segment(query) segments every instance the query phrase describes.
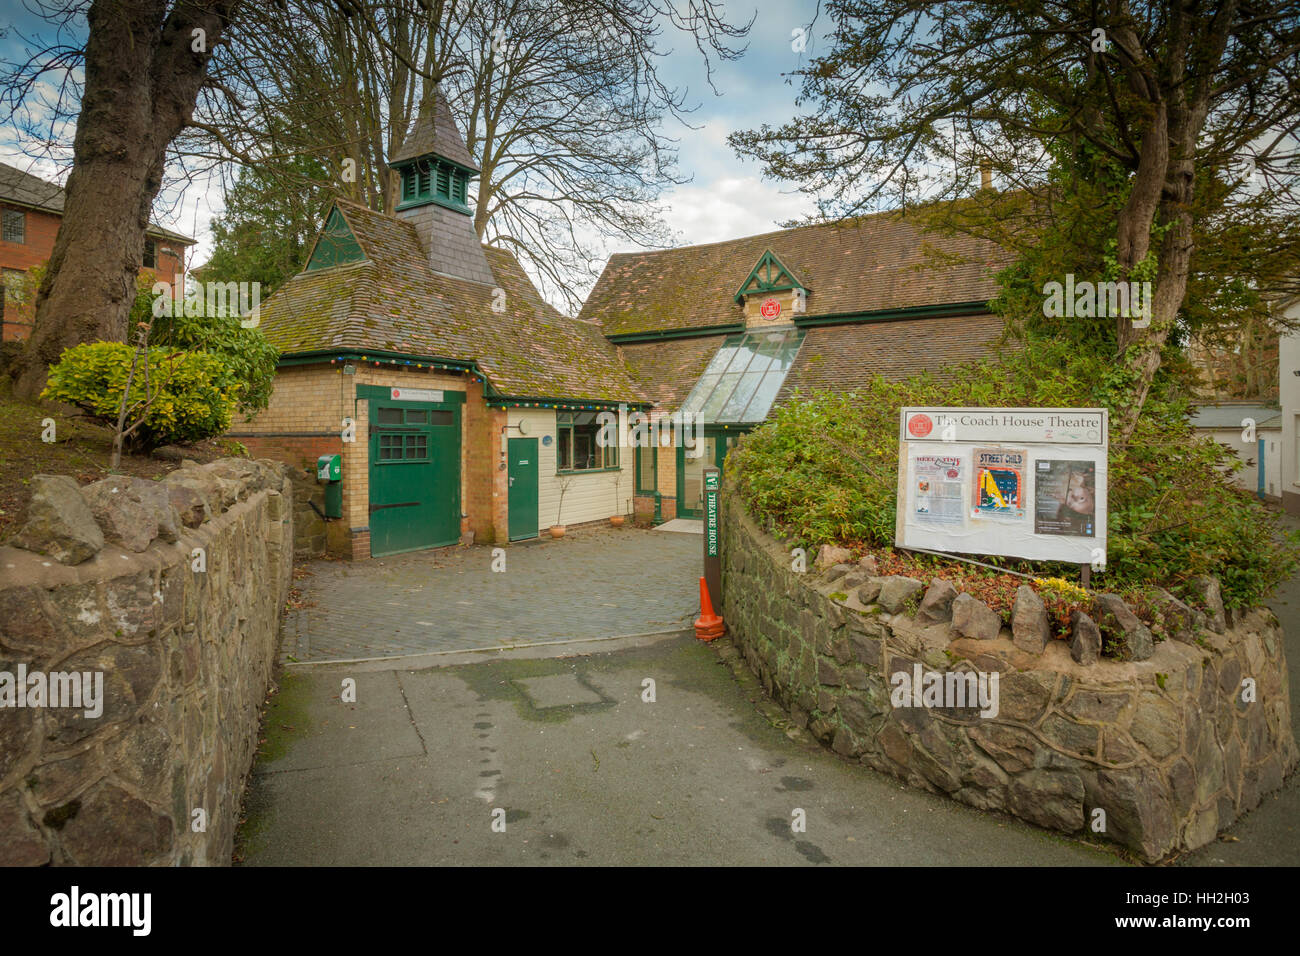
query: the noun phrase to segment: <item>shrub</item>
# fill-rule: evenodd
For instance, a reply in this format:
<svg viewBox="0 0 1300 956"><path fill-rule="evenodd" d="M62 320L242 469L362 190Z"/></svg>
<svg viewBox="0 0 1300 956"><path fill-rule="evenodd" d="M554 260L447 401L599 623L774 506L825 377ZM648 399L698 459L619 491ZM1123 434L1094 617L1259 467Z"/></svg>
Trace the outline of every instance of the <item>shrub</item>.
<svg viewBox="0 0 1300 956"><path fill-rule="evenodd" d="M158 391L142 426L129 438L129 444L145 450L173 442L194 442L218 435L228 428L240 394L238 386L220 358L202 352L150 349L147 357L150 392ZM56 364L51 367L42 398L74 404L90 415L115 427L135 349L123 343L99 342L79 345L65 350ZM144 356L132 381L128 404L145 399Z"/></svg>
<svg viewBox="0 0 1300 956"><path fill-rule="evenodd" d="M943 383L926 374L891 383L878 377L854 393L797 395L744 440L727 459L727 469L754 513L778 525L800 545L891 546L894 538L897 487L899 408L908 405L1017 407L1108 407L1113 414L1127 388L1122 368L1061 342L1039 341L1025 348L1007 351L997 360L957 369L952 380ZM1299 538L1281 529L1280 520L1251 494L1233 485L1231 475L1239 466L1230 449L1195 434L1187 417L1187 401L1166 381L1153 388L1131 442L1110 444L1107 567L1101 580L1109 591L1134 591L1153 584L1170 587L1202 573L1220 577L1225 606L1255 606L1296 569ZM1075 577L1076 565L983 557L988 562L1044 575Z"/></svg>
<svg viewBox="0 0 1300 956"><path fill-rule="evenodd" d="M267 407L272 391L279 352L258 328L242 328L238 316L182 316L161 315L154 319L150 335L150 344L157 347L201 351L220 358L227 371L230 383L236 389L239 410L248 417Z"/></svg>

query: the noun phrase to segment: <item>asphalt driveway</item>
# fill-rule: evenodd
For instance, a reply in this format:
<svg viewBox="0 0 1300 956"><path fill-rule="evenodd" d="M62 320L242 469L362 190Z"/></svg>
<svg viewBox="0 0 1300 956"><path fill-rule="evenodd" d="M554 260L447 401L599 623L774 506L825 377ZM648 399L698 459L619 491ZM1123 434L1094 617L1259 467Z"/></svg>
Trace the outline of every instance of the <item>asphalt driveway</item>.
<svg viewBox="0 0 1300 956"><path fill-rule="evenodd" d="M577 658L508 659L423 670L388 670L379 664L291 668L267 716L265 749L249 791L238 854L249 865L427 865L450 864L793 865L1117 864L1118 858L1003 816L988 814L921 792L793 738L754 707L762 692L752 677L736 679L715 648L685 636L576 646ZM356 681L356 704L340 700L345 677ZM800 810L807 829L794 831ZM653 680L654 703L644 698Z"/></svg>
<svg viewBox="0 0 1300 956"><path fill-rule="evenodd" d="M601 641L610 634L680 627L694 615L698 536L647 533L622 555L598 538L508 551L509 568L529 572L490 599L471 597L464 619L498 623L473 634L493 634L496 644L467 639L445 622L438 642L408 626L408 619L461 619L430 606L431 595L457 593L456 580L486 582L478 549L462 549L450 560L416 555L377 567L343 566L316 573L314 614L295 618L315 639L314 620L355 629L343 644L316 643L316 651L370 656L394 648L427 656L288 667L267 714L262 751L247 795L236 860L249 865L439 864L1110 865L1125 862L1107 850L919 791L825 751L788 724L746 669L729 667L730 644L703 645L688 632ZM1284 787L1210 844L1175 861L1183 866L1294 865L1300 862L1300 774L1293 774ZM1283 622L1293 688L1300 687L1300 581L1291 580L1270 603ZM524 583L533 574L564 578L585 566L577 581L602 580L600 609L586 617L554 587ZM531 614L530 587L546 595L549 613L499 623L507 609ZM383 582L380 602L352 608L361 578ZM679 558L672 570L647 564L663 554ZM659 603L645 600L627 580L643 581ZM343 702L345 681L355 682L355 702ZM431 592L430 572L450 572ZM346 582L335 595L323 582ZM790 826L801 815L807 828L798 832Z"/></svg>

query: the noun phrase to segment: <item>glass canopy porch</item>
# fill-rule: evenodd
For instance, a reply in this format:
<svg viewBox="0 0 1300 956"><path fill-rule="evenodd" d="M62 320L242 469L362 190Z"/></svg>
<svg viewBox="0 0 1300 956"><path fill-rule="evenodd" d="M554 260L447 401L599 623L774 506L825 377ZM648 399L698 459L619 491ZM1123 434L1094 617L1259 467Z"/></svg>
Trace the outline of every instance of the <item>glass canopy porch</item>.
<svg viewBox="0 0 1300 956"><path fill-rule="evenodd" d="M757 424L765 420L803 341L804 329L789 328L774 330L756 330L728 336L708 365L681 407L682 411L703 420L706 425L722 424L733 425Z"/></svg>
<svg viewBox="0 0 1300 956"><path fill-rule="evenodd" d="M677 513L679 517L700 518L703 512L703 470L707 467L720 467L738 435L765 420L784 382L804 337L804 329L786 328L750 331L729 336L714 356L681 407L682 412L693 416L704 424L702 448L689 455L681 444L677 449Z"/></svg>

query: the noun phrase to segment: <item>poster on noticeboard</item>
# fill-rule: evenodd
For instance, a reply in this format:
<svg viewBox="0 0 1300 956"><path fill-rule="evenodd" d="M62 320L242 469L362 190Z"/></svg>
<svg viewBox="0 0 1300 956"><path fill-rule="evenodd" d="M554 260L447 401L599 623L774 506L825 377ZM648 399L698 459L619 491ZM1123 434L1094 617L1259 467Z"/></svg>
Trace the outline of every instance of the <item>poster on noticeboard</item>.
<svg viewBox="0 0 1300 956"><path fill-rule="evenodd" d="M904 408L900 416L900 446L896 546L955 553L987 554L1105 565L1108 417L1106 409Z"/></svg>

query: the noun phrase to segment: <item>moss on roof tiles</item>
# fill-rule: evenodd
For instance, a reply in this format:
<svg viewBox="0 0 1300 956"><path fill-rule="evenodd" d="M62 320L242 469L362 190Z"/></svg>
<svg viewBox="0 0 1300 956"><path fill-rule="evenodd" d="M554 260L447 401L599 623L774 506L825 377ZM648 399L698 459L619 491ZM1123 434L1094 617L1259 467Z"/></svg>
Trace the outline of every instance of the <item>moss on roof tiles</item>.
<svg viewBox="0 0 1300 956"><path fill-rule="evenodd" d="M998 293L994 273L1009 261L1010 253L991 242L962 235L950 236L924 231L917 220L897 212L885 212L847 222L802 227L716 243L640 253L613 255L584 305L581 317L600 324L608 335L697 328L733 323L742 319L743 307L732 300L737 288L768 249L811 290L805 306L808 317L988 300Z"/></svg>
<svg viewBox="0 0 1300 956"><path fill-rule="evenodd" d="M335 202L366 255L364 262L299 274L289 281L262 306L262 326L271 341L285 353L323 349L386 350L479 363L495 392L505 395L638 402L646 398L597 326L564 316L544 301L509 251L483 248L499 288L506 292L505 311L493 312L493 287L432 273L412 224L345 200Z"/></svg>

